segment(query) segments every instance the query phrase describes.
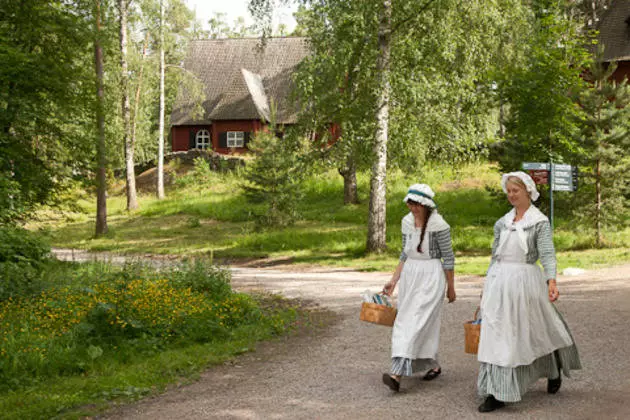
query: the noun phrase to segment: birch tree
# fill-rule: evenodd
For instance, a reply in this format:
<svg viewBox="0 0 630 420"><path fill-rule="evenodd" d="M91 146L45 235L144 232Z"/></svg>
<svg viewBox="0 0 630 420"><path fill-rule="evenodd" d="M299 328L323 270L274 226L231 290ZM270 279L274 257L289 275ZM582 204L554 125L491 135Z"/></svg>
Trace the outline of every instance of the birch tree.
<svg viewBox="0 0 630 420"><path fill-rule="evenodd" d="M147 59L147 50L150 36L148 31L146 31L142 48L142 52L138 74L138 78L134 98L133 112L131 116L131 148L135 151L136 138L138 121L138 115L140 107L141 95L144 77L144 70ZM134 187L135 185L135 177L134 179Z"/></svg>
<svg viewBox="0 0 630 420"><path fill-rule="evenodd" d="M370 188L370 196L368 222L367 252L383 252L386 248L386 184L387 162L387 150L389 118L390 83L389 79L390 71L392 1L384 0L380 3L382 8L379 24L378 41L378 54L376 70L377 74L377 92L378 97L375 118L377 125L374 144Z"/></svg>
<svg viewBox="0 0 630 420"><path fill-rule="evenodd" d="M493 139L499 123L494 111L493 75L514 51L513 43L523 25L523 5L517 0L459 2L454 0L397 1L373 0L350 2L338 0L301 1L306 7L299 12L298 22L312 49L312 53L299 68L296 77L298 96L305 110L300 117L305 131L323 132L332 121L341 125L341 137L329 150L338 152L332 160L344 177L344 186L352 185L352 163L371 168L369 221L366 248L369 252L381 252L385 249L386 227L386 184L388 167L392 165L418 175L426 159L431 158L456 164L477 154L475 150ZM257 0L258 10L269 14L259 3L270 4L264 0Z"/></svg>
<svg viewBox="0 0 630 420"><path fill-rule="evenodd" d="M121 102L121 107L123 126L123 132L125 156L126 182L127 210L135 210L138 206L137 199L135 178L134 145L133 138L131 134L130 119L129 77L127 51L128 35L128 11L131 1L129 0L118 0L119 18L120 57L121 75L121 89L122 95Z"/></svg>
<svg viewBox="0 0 630 420"><path fill-rule="evenodd" d="M158 153L157 176L157 199L165 199L164 186L164 136L165 102L165 80L164 35L164 28L165 24L164 19L164 2L167 0L160 0L159 36L159 93L159 117L158 140Z"/></svg>

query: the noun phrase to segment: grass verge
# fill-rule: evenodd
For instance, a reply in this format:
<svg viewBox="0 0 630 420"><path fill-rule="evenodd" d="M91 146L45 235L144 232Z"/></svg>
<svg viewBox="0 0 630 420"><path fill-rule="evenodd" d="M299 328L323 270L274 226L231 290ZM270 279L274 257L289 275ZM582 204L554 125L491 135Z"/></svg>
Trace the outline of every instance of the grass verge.
<svg viewBox="0 0 630 420"><path fill-rule="evenodd" d="M117 268L102 264L77 265L53 263L40 292L0 301L0 411L0 419L45 418L79 418L106 410L113 402L123 403L163 391L170 385L194 380L202 370L246 352L254 350L258 342L307 330L312 332L334 319L333 315L312 309L307 303L266 294L246 294L231 292L225 272L199 264L158 273L137 265Z"/></svg>
<svg viewBox="0 0 630 420"><path fill-rule="evenodd" d="M387 237L388 251L380 255L365 255L367 231L369 178L367 173L357 174L361 204L343 205L343 183L337 173L326 172L309 177L304 186L304 197L297 205L302 218L295 225L283 228L257 228L251 218L256 208L245 201L240 188L238 173L204 173L204 182L196 182L192 175L187 175L169 191L167 200L158 201L151 197L141 197L141 210L130 213L124 212L124 197L113 197L108 203L110 234L100 238L93 238L94 202L89 200L84 203L85 212L68 214L58 219L49 214L30 226L55 246L131 254L161 254L204 257L228 263L242 263L259 260L264 264L271 260L289 261L298 264L344 266L364 270L390 270L396 265L401 243L400 220L408 212L402 201L408 185L418 181L416 177L394 172L388 174L387 207ZM457 272L461 274L481 274L488 264L494 222L509 210L509 205L498 189L499 175L491 164L464 165L456 170L437 164L421 176L421 180L434 186L440 212L451 226L454 248L458 257ZM607 265L628 262L627 253L630 248L630 225L603 232L608 242L605 252L594 248L594 230L574 224L567 215L558 210L554 236L560 267L575 266L586 268L598 266L603 255ZM561 204L571 197L558 194L557 201Z"/></svg>

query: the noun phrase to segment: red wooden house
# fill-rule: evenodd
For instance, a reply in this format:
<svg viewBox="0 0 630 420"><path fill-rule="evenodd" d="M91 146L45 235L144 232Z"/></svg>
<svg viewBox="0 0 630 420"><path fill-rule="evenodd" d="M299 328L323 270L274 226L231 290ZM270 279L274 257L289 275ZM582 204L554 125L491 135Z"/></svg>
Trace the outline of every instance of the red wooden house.
<svg viewBox="0 0 630 420"><path fill-rule="evenodd" d="M190 94L181 88L171 116L171 137L172 151L184 151L192 149L209 149L222 154L243 152L252 133L261 129L270 118L272 107L276 109L276 123L286 126L296 123L298 108L289 98L292 87L292 75L296 67L308 53L306 39L301 37L268 38L263 48L259 38L249 38L202 40L193 41L184 64L185 69L195 75L204 85L205 100L203 104L203 115L197 118L190 116L195 104Z"/></svg>
<svg viewBox="0 0 630 420"><path fill-rule="evenodd" d="M614 0L603 14L597 25L599 43L604 46L604 55L603 59L605 63L616 62L618 67L611 77L615 80L619 82L626 78L630 82L630 0Z"/></svg>

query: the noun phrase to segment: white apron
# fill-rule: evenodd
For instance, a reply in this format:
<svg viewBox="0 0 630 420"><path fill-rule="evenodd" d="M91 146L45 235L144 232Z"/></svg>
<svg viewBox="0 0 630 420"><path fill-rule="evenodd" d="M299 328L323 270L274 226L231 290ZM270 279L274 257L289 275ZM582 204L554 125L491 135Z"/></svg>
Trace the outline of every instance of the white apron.
<svg viewBox="0 0 630 420"><path fill-rule="evenodd" d="M417 252L421 229L409 226L409 215L403 219L403 232L412 237L407 240L405 251L408 257L403 267L398 284L398 311L392 333L392 357L399 357L413 359L431 359L436 360L439 344L441 316L441 309L445 295L446 281L442 265L440 259L431 259L429 255L428 236L426 233L422 246L423 253ZM433 213L427 225L427 232L446 229L448 226L437 212ZM413 224L413 215L411 220Z"/></svg>
<svg viewBox="0 0 630 420"><path fill-rule="evenodd" d="M519 225L519 229L509 229L502 232L498 253L498 261L493 264L489 271L485 282L481 304L482 324L478 355L478 361L504 367L514 367L531 364L535 360L556 350L573 344L571 337L557 312L548 298L548 287L541 268L536 265L525 263L527 249L524 244L523 231Z"/></svg>

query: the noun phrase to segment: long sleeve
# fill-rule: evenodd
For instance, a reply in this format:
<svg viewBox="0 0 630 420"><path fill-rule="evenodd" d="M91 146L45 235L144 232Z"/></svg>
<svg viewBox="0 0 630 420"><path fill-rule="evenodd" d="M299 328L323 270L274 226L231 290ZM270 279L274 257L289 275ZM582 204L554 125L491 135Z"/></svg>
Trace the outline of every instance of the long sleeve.
<svg viewBox="0 0 630 420"><path fill-rule="evenodd" d="M455 263L455 258L452 245L452 241L450 232L450 228L441 231L435 232L435 236L440 253L442 257L442 265L445 270L453 270Z"/></svg>
<svg viewBox="0 0 630 420"><path fill-rule="evenodd" d="M408 257L405 251L406 247L407 239L407 235L406 235L403 230L402 237L402 248L399 260L403 262L405 262L406 261Z"/></svg>
<svg viewBox="0 0 630 420"><path fill-rule="evenodd" d="M487 272L489 271L492 266L496 261L496 253L499 243L501 230L501 226L499 222L500 221L496 222L493 229L494 233L494 237L491 250L491 261L488 268Z"/></svg>
<svg viewBox="0 0 630 420"><path fill-rule="evenodd" d="M554 244L550 224L547 220L539 223L535 226L536 244L539 259L544 270L545 274L547 280L556 278L557 264Z"/></svg>

